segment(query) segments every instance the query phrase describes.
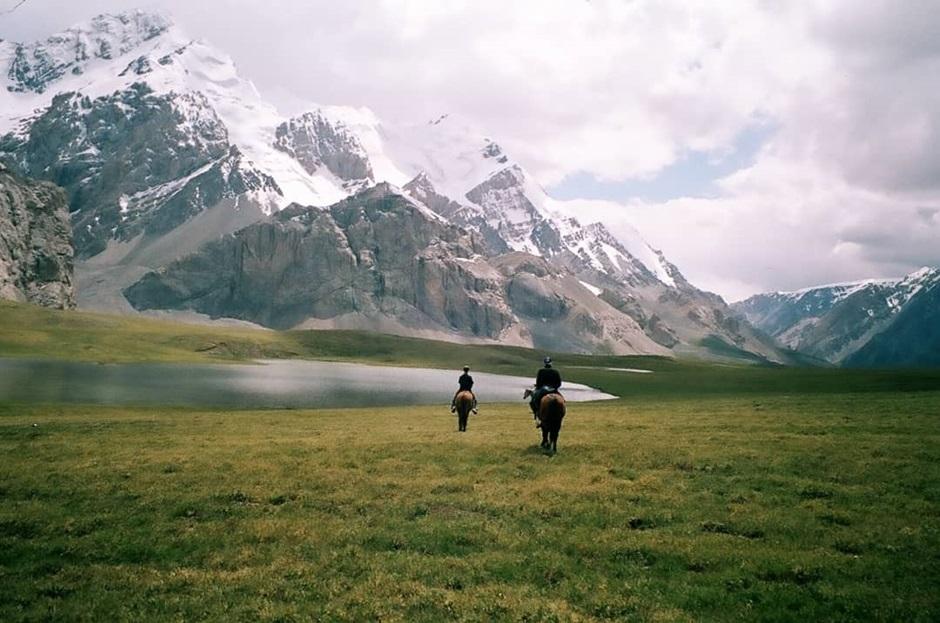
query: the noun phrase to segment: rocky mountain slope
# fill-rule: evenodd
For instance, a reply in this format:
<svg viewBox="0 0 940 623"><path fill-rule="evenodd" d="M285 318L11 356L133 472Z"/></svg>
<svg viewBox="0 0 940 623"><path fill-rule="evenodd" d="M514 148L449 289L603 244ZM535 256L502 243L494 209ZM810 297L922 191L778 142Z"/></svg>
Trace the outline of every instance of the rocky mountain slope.
<svg viewBox="0 0 940 623"><path fill-rule="evenodd" d="M448 114L425 124L385 124L367 109L316 106L292 119L280 115L236 70L229 56L186 35L163 16L138 12L101 16L36 44L0 43L0 158L23 173L60 184L68 192L75 237L79 305L88 307L131 310L128 298L138 307L198 309L212 316L248 318L273 326L303 325L366 326L398 331L435 331L457 339L488 338L532 344L561 343L572 349L602 348L616 352L731 353L783 362L789 355L734 316L719 297L698 290L637 233L616 237L601 223L579 223L565 204L549 197L520 164L470 122ZM436 308L416 294L396 291L407 304L381 300L387 290L375 289L374 280L392 279L389 267L407 266L434 252L450 276L435 287L456 289L442 300L479 300L482 292L466 286L455 267L472 259L493 280L488 322ZM442 228L416 247L380 237L373 247L354 248L335 212L345 199L384 182L380 194L404 194L392 204L420 206L421 227ZM240 274L269 298L260 309L248 289L200 295L192 276L202 258L240 248L248 255L271 251L257 246L265 235L305 250L311 238L340 246L301 257L278 249L268 263L246 265ZM319 285L309 285L299 306L291 277L302 267L326 278L316 261L333 262L363 250L382 255L373 267L343 265L354 291L344 305ZM464 230L474 240L473 257L466 257L465 246L431 242L454 238L448 227ZM314 206L330 218L308 216L310 232L296 233L299 206ZM414 225L412 221L388 218L387 227ZM554 306L544 302L554 296L567 301Z"/></svg>
<svg viewBox="0 0 940 623"><path fill-rule="evenodd" d="M294 205L261 222L205 246L200 251L147 276L126 291L127 297L137 309L188 309L215 316L230 316L278 328L301 326L368 327L429 335L450 333L458 327L477 337L513 344L531 344L533 334L543 323L552 323L554 338L570 349L666 354L666 350L648 338L636 323L602 303L571 276L562 275L545 262L527 254L501 256L497 262L486 257L484 241L478 233L449 224L383 182L325 209Z"/></svg>
<svg viewBox="0 0 940 623"><path fill-rule="evenodd" d="M922 359L912 353L920 352L913 335L919 332L924 336L931 335L934 328L930 326L931 306L929 301L940 283L940 269L923 268L900 279L867 281L821 286L793 292L781 292L756 295L733 305L734 309L751 323L794 350L835 363L858 363L891 365L894 361ZM895 352L895 348L906 348L897 343L890 347L895 329L910 337L908 356Z"/></svg>
<svg viewBox="0 0 940 623"><path fill-rule="evenodd" d="M11 134L0 141L0 150L20 170L29 175L53 179L67 190L75 232L75 247L80 258L88 258L104 251L109 241L128 241L140 236L160 236L221 201L254 192L281 193L273 178L246 162L238 148L229 142L227 130L205 98L197 93L158 95L144 83L134 83L128 89L94 99L75 93L58 94L47 109L34 118L22 134Z"/></svg>
<svg viewBox="0 0 940 623"><path fill-rule="evenodd" d="M70 239L71 231L64 191L53 185L20 178L0 164L0 298L31 302L55 308L74 307L73 266L73 254Z"/></svg>
<svg viewBox="0 0 940 623"><path fill-rule="evenodd" d="M935 280L930 286L914 297L899 311L895 320L886 329L872 337L867 343L845 359L844 364L848 366L869 367L924 366L940 367L940 284Z"/></svg>

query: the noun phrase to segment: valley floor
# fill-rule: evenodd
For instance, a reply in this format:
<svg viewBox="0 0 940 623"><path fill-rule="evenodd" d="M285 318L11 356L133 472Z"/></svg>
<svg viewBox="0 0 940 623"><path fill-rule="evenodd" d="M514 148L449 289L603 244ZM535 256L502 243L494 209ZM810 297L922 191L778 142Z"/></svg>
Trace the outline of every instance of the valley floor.
<svg viewBox="0 0 940 623"><path fill-rule="evenodd" d="M935 620L940 614L940 445L938 392L652 399L576 406L564 424L559 454L550 459L539 451L531 421L519 406L484 405L463 435L445 408L318 411L222 412L4 406L0 412L0 609L1 620L588 620Z"/></svg>

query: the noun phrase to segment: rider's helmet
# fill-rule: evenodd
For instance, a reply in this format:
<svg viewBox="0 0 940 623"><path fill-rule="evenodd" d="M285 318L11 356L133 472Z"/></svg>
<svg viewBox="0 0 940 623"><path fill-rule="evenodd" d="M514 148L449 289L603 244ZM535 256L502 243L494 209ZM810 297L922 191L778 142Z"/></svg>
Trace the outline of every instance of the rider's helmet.
<svg viewBox="0 0 940 623"><path fill-rule="evenodd" d="M546 356L543 360L544 365L547 367L551 367L552 361L552 360L550 356Z"/></svg>
<svg viewBox="0 0 940 623"><path fill-rule="evenodd" d="M463 371L466 372L468 372L470 369L470 367L466 365L463 366Z"/></svg>

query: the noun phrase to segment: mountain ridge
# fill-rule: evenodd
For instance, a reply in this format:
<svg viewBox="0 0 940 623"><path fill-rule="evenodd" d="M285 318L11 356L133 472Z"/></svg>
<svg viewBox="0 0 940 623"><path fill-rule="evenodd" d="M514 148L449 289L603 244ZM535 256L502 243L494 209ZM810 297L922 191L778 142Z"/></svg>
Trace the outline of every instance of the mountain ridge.
<svg viewBox="0 0 940 623"><path fill-rule="evenodd" d="M79 305L129 310L124 293L146 275L168 267L203 248L295 205L326 209L377 184L388 183L435 216L478 233L490 258L525 253L551 265L558 283L568 282L597 298L610 327L635 324L652 341L645 348L707 354L709 339L780 362L788 355L737 319L719 296L698 290L636 231L615 237L602 223L583 224L565 212L565 204L549 197L528 172L489 137L458 116L446 115L427 123L389 125L364 108L317 106L292 118L280 115L237 70L229 56L204 42L190 38L166 18L136 11L114 16L101 16L34 45L6 43L0 61L7 59L6 88L0 90L0 158L30 174L63 185L69 191L78 257ZM582 347L590 334L605 332L577 315L581 337L571 339ZM450 326L455 335L474 335L474 326Z"/></svg>
<svg viewBox="0 0 940 623"><path fill-rule="evenodd" d="M926 293L940 284L940 269L923 267L908 275L894 279L873 279L811 287L789 292L777 292L755 295L732 305L733 309L754 325L792 349L837 364L861 361L859 351L864 351L873 340L884 341L900 317L904 315L907 325L913 322L907 310L914 303L916 309ZM873 366L879 363L876 356L864 360ZM892 354L890 360L900 359L899 354Z"/></svg>
<svg viewBox="0 0 940 623"><path fill-rule="evenodd" d="M320 327L332 320L341 324L351 316L389 325L398 322L403 330L444 332L453 327L470 326L472 334L485 340L518 345L530 344L542 325L551 325L552 342L533 341L539 347L563 341L573 350L603 350L665 355L666 350L651 341L636 324L624 317L617 326L610 322L591 326L593 340L561 328L554 320L571 317L588 324L603 311L592 293L558 289L557 270L539 258L516 252L494 258L484 257L485 244L478 234L437 219L383 182L325 209L296 205L206 246L198 252L148 275L126 290L127 298L139 309L187 309L213 316L226 315L281 329L299 326ZM605 337L616 326L616 340ZM277 282L277 296L270 288Z"/></svg>

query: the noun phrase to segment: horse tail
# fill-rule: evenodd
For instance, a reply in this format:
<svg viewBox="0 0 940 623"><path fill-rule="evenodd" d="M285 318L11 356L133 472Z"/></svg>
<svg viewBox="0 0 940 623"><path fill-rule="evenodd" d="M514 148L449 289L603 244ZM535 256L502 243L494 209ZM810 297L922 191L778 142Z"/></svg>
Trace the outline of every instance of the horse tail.
<svg viewBox="0 0 940 623"><path fill-rule="evenodd" d="M455 399L456 409L458 417L458 431L465 431L469 415L474 405L474 400L471 392L465 390L457 393Z"/></svg>
<svg viewBox="0 0 940 623"><path fill-rule="evenodd" d="M543 437L542 447L548 449L553 455L557 450L557 442L563 419L566 413L566 405L564 397L558 394L551 394L542 398L539 407L540 419Z"/></svg>

